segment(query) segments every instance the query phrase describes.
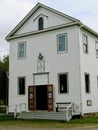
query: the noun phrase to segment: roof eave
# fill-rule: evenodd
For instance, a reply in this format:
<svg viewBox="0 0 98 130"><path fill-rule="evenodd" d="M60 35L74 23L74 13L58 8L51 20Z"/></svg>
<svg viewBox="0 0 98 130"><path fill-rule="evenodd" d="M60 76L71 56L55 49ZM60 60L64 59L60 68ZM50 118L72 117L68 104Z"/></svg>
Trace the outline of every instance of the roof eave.
<svg viewBox="0 0 98 130"><path fill-rule="evenodd" d="M5 40L10 41L10 40L18 38L32 35L36 35L37 34L46 32L55 30L60 29L66 27L68 27L78 25L81 23L79 22L71 22L73 23L69 23L61 25L55 26L48 28L47 28L43 30L39 30L31 32L23 33L24 34L15 35L10 37L6 37Z"/></svg>
<svg viewBox="0 0 98 130"><path fill-rule="evenodd" d="M45 8L46 9L51 10L51 11L56 13L71 20L74 22L80 22L80 21L70 16L66 15L65 14L58 11L54 9L44 5L40 3L38 3L29 13L25 16L13 30L6 36L6 39L9 37L13 36L19 29L21 27L22 27L29 18L41 7Z"/></svg>

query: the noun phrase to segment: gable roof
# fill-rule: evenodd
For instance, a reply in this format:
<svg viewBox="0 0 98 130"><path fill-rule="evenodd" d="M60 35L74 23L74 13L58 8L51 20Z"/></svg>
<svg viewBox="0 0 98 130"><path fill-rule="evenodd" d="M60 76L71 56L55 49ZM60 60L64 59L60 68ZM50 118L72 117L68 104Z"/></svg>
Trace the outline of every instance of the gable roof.
<svg viewBox="0 0 98 130"><path fill-rule="evenodd" d="M60 12L54 9L44 5L40 3L39 3L25 16L13 30L7 35L5 39L8 40L9 40L13 39L14 35L26 22L37 10L41 7L53 12L54 13L55 13L70 20L72 21L72 26L74 22L76 25L76 23L81 26L81 23L83 25L81 21L70 16ZM89 31L93 31L96 35L97 34L98 37L98 34L94 31L86 26L85 26L88 31L89 28ZM43 31L39 31L37 32L41 32ZM17 36L16 36L14 37L19 37ZM46 30L48 30L47 28Z"/></svg>

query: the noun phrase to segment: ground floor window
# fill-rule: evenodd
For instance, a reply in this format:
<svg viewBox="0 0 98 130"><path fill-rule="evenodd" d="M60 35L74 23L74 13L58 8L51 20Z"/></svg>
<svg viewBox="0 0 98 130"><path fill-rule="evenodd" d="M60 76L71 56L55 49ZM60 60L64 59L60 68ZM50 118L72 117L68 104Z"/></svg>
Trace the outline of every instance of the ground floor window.
<svg viewBox="0 0 98 130"><path fill-rule="evenodd" d="M85 73L85 91L86 93L90 93L90 75L87 73Z"/></svg>
<svg viewBox="0 0 98 130"><path fill-rule="evenodd" d="M25 77L18 77L18 94L20 95L24 95L25 93Z"/></svg>
<svg viewBox="0 0 98 130"><path fill-rule="evenodd" d="M62 93L68 93L68 73L63 73L65 74L59 74L59 92Z"/></svg>

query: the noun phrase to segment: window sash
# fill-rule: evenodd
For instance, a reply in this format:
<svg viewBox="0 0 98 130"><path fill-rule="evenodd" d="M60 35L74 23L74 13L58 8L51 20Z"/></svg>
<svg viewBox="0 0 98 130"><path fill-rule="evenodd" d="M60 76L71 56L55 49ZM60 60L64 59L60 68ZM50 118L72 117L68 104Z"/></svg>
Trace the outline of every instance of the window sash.
<svg viewBox="0 0 98 130"><path fill-rule="evenodd" d="M87 36L83 34L83 44L87 45L88 44L88 40Z"/></svg>
<svg viewBox="0 0 98 130"><path fill-rule="evenodd" d="M98 59L98 50L96 50L96 56Z"/></svg>
<svg viewBox="0 0 98 130"><path fill-rule="evenodd" d="M85 74L85 91L86 93L90 93L90 78L89 74Z"/></svg>
<svg viewBox="0 0 98 130"><path fill-rule="evenodd" d="M26 42L22 42L18 43L18 58L23 58L27 55L25 55L26 53Z"/></svg>
<svg viewBox="0 0 98 130"><path fill-rule="evenodd" d="M68 49L67 45L68 47L67 42L67 34L60 34L58 35L57 36L57 40L58 52L62 52L66 51L67 53Z"/></svg>
<svg viewBox="0 0 98 130"><path fill-rule="evenodd" d="M66 74L59 74L59 92L62 93L68 93L68 73L64 73Z"/></svg>
<svg viewBox="0 0 98 130"><path fill-rule="evenodd" d="M20 95L24 95L25 93L25 77L19 77L18 80L18 94Z"/></svg>
<svg viewBox="0 0 98 130"><path fill-rule="evenodd" d="M43 30L43 18L41 16L38 21L39 30Z"/></svg>
<svg viewBox="0 0 98 130"><path fill-rule="evenodd" d="M88 53L88 37L87 36L83 34L83 51L86 53Z"/></svg>
<svg viewBox="0 0 98 130"><path fill-rule="evenodd" d="M98 42L96 42L96 50L98 50Z"/></svg>
<svg viewBox="0 0 98 130"><path fill-rule="evenodd" d="M85 43L83 46L83 49L86 54L88 51L88 47Z"/></svg>

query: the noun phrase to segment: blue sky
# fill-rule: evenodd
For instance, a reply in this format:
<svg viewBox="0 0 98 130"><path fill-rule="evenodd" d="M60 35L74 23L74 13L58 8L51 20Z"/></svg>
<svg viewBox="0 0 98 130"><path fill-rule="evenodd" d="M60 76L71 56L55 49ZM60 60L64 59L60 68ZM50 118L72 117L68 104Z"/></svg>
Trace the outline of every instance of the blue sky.
<svg viewBox="0 0 98 130"><path fill-rule="evenodd" d="M9 44L4 40L6 35L12 30L33 7L39 2L43 4L53 8L66 14L78 19L91 28L97 32L98 32L98 0L2 0L2 2L0 4L0 56L1 58L4 54L5 55L9 54Z"/></svg>

